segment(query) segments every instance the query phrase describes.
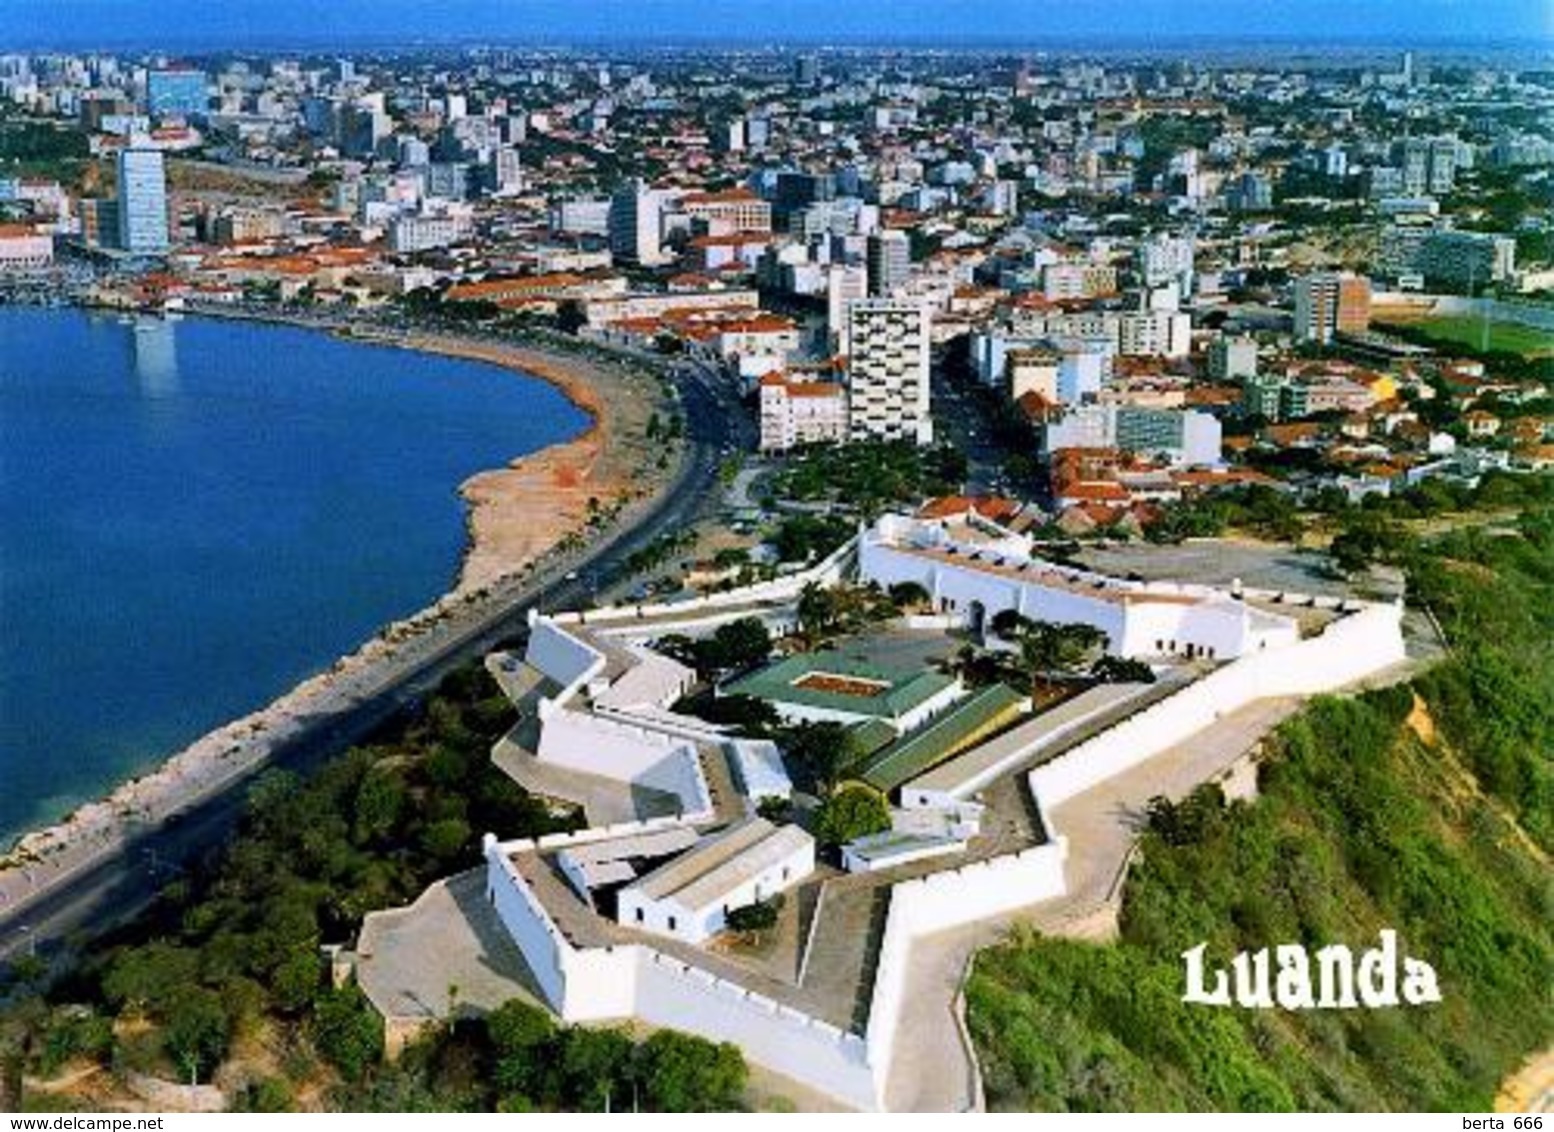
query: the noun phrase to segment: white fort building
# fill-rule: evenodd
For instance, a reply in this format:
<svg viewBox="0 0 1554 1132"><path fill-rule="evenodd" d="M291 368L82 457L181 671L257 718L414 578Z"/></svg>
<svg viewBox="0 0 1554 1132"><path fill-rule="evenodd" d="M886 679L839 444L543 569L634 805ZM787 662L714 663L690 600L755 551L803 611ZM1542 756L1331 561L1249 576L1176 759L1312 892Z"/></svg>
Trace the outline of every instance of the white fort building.
<svg viewBox="0 0 1554 1132"><path fill-rule="evenodd" d="M1040 560L1027 538L968 513L947 519L887 515L825 561L798 575L676 603L533 616L524 655L494 654L487 667L518 709L518 722L493 750L494 763L535 795L582 808L586 829L529 840L483 839L484 869L434 885L413 907L369 915L352 960L364 991L385 1017L391 1045L455 1008L445 987L457 981L462 1009L527 993L568 1023L636 1021L736 1043L748 1059L842 1105L862 1110L976 1107L978 1075L940 949L953 929L1034 919L1046 930L1088 932L1096 915L1112 918L1133 832L1099 833L1142 785L1174 794L1245 769L1248 745L1307 696L1390 676L1405 658L1398 603L1198 584L1125 581ZM733 619L758 617L779 637L792 628L803 588L847 583L921 584L934 608L879 631L877 641L896 667L869 660L867 633L821 653L793 652L723 688L765 700L791 718L831 720L884 744L848 774L889 799L892 827L821 858L804 820L786 821L763 803L795 793L779 748L673 710L695 674L654 647L665 636L704 636ZM970 690L946 672L901 664L902 648L934 646L948 653L1000 611L1100 628L1112 654L1143 659L1158 677L1151 683L1099 684L1039 710L1026 690L999 685ZM786 950L745 949L726 931L731 913L760 901L780 908ZM522 975L482 993L502 962L521 965ZM1055 909L1076 905L1089 917L1073 930ZM494 939L510 941L512 960L498 960ZM461 885L462 901L438 895Z"/></svg>

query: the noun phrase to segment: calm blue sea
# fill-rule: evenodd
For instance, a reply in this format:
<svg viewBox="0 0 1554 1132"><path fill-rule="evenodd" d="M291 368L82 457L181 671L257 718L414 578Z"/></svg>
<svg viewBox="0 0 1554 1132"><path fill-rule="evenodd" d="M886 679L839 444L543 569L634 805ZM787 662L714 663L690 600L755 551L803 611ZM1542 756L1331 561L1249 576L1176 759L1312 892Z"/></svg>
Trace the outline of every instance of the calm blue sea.
<svg viewBox="0 0 1554 1132"><path fill-rule="evenodd" d="M365 640L386 622L422 607L450 586L464 545L464 509L456 489L467 476L581 432L587 418L550 385L487 365L344 342L310 331L199 319L130 321L72 310L0 308L0 842L101 795L214 727L261 706Z"/></svg>

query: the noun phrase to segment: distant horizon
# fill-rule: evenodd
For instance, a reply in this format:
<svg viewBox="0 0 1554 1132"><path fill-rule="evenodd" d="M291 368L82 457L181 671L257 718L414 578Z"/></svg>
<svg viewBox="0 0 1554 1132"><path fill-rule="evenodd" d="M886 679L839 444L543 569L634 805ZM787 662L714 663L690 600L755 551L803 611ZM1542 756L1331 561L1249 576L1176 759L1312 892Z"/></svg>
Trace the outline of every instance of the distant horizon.
<svg viewBox="0 0 1554 1132"><path fill-rule="evenodd" d="M1543 0L1419 0L1355 5L1345 0L1311 0L1298 7L1267 0L1081 0L1062 9L1014 2L992 11L951 0L856 0L843 7L821 0L789 0L778 9L727 8L711 19L704 0L453 0L335 0L322 10L304 0L169 0L153 4L130 0L9 0L0 50L272 51L276 50L425 49L480 46L601 49L686 47L909 48L1056 50L1417 49L1461 51L1554 49L1554 19Z"/></svg>

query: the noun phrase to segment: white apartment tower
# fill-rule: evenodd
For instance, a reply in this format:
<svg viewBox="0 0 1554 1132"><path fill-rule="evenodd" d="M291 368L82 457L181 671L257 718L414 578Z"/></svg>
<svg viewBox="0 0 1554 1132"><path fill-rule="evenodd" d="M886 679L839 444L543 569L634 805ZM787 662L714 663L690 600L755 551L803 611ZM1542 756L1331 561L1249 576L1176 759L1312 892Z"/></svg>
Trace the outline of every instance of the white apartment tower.
<svg viewBox="0 0 1554 1132"><path fill-rule="evenodd" d="M119 239L122 250L139 255L154 255L166 252L169 246L168 208L163 153L153 149L127 147L120 151L117 162Z"/></svg>
<svg viewBox="0 0 1554 1132"><path fill-rule="evenodd" d="M849 439L906 439L923 446L933 442L933 427L930 411L930 317L927 307L919 301L870 298L848 303L843 348L848 363Z"/></svg>

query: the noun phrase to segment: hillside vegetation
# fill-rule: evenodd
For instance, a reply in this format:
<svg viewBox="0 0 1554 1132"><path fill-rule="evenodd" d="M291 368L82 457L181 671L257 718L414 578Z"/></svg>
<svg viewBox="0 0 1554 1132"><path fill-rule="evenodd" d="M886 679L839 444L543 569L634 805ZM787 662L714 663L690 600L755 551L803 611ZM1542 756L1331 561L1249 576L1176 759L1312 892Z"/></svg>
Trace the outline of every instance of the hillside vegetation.
<svg viewBox="0 0 1554 1132"><path fill-rule="evenodd" d="M1412 552L1408 566L1414 592L1439 616L1453 644L1452 657L1408 685L1351 699L1319 699L1272 737L1255 803L1228 805L1210 790L1179 806L1157 806L1125 893L1120 942L1106 947L1023 934L979 956L968 989L968 1014L983 1066L990 1107L1006 1109L1488 1110L1501 1079L1554 1035L1548 983L1554 951L1549 912L1549 753L1554 747L1554 659L1550 656L1554 523L1540 510L1523 516L1516 531L1461 530ZM1182 952L1205 941L1212 970L1239 952L1285 943L1371 947L1386 927L1398 930L1401 950L1434 965L1444 1000L1435 1006L1293 1012L1185 1005Z"/></svg>
<svg viewBox="0 0 1554 1132"><path fill-rule="evenodd" d="M483 668L473 664L450 675L419 712L305 777L270 771L250 791L245 819L229 843L168 885L154 906L64 970L46 994L30 985L42 963L23 959L0 977L0 1067L0 1109L17 1103L36 1111L134 1107L119 1080L132 1071L181 1082L218 1080L237 1110L427 1111L602 1107L611 1103L658 1109L727 1108L739 1103L746 1077L739 1050L666 1030L639 1043L627 1033L556 1028L543 1013L514 1002L486 1020L435 1030L395 1064L382 1063L383 1023L356 985L332 986L319 948L351 939L367 912L409 902L434 880L479 863L479 833L532 836L573 826L508 779L490 760L490 746L513 724L517 713ZM71 1087L77 1079L91 1082L90 1097Z"/></svg>

